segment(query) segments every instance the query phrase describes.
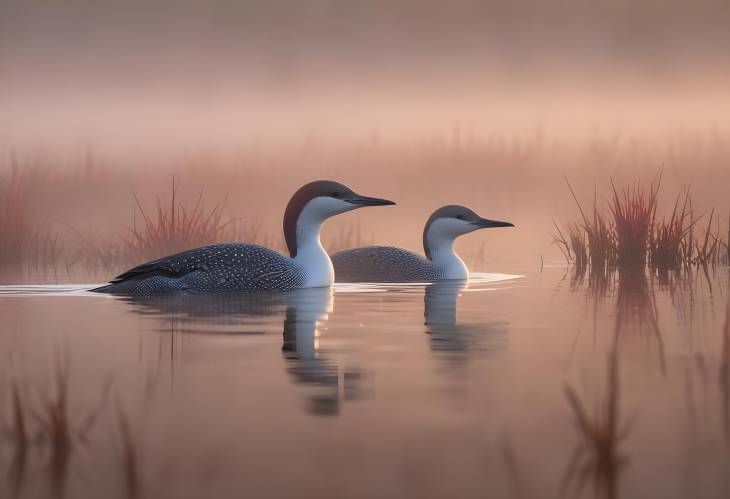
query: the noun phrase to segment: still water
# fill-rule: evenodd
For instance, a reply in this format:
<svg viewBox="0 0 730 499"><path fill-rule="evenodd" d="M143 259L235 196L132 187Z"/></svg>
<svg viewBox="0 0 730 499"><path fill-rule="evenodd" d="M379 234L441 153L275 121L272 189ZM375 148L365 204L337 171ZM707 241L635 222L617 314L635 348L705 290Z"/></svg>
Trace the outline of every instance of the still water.
<svg viewBox="0 0 730 499"><path fill-rule="evenodd" d="M564 268L548 267L538 270L515 269L514 274L474 274L470 282L423 285L347 285L275 294L183 295L135 299L95 295L82 285L0 286L0 343L3 432L0 453L1 497L310 498L693 497L727 497L730 492L730 386L727 269L661 278L639 275L579 276Z"/></svg>

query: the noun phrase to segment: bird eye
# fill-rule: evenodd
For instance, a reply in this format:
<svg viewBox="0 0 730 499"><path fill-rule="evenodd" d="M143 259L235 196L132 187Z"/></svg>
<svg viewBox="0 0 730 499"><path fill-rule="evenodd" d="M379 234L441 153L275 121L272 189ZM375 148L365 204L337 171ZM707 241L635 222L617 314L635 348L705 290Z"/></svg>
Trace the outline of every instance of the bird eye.
<svg viewBox="0 0 730 499"><path fill-rule="evenodd" d="M339 193L337 192L333 192L329 195L331 195L331 197L335 197L335 198L339 197Z"/></svg>

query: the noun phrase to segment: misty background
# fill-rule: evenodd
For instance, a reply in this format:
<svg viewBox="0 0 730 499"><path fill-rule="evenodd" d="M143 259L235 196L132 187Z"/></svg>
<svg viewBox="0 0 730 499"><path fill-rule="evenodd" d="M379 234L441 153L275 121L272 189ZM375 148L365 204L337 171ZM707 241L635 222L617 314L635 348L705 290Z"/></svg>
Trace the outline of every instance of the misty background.
<svg viewBox="0 0 730 499"><path fill-rule="evenodd" d="M730 73L730 1L626 0L499 1L495 0L243 1L1 1L0 15L0 141L7 147L103 145L121 152L134 145L160 149L207 145L228 146L252 139L277 141L321 135L331 139L359 137L375 133L398 139L451 131L456 125L479 132L511 134L539 127L552 134L584 134L587 127L663 133L726 127Z"/></svg>
<svg viewBox="0 0 730 499"><path fill-rule="evenodd" d="M78 233L109 236L133 221L136 205L133 194L151 211L157 197L167 200L173 174L180 184L179 199L194 201L203 190L210 205L228 195L226 216L261 223L267 235L281 243L280 224L285 202L296 188L315 177L343 180L363 193L396 198L399 208L352 214L327 224L331 235L355 225L363 234L358 243L396 244L419 250L422 224L432 210L447 202L465 204L487 217L513 221L519 229L464 237L461 250L488 251L487 261L539 261L542 255L561 257L550 241L553 220L573 219L577 213L562 176L569 176L587 207L596 195L604 202L609 178L627 183L641 177L646 184L663 170L662 201L670 207L680 189L691 186L701 211L716 207L724 225L730 208L726 193L730 154L730 3L726 0L564 0L558 1L436 0L96 1L0 0L0 176L14 167L35 167L21 196L30 228L50 226L68 233L71 246Z"/></svg>

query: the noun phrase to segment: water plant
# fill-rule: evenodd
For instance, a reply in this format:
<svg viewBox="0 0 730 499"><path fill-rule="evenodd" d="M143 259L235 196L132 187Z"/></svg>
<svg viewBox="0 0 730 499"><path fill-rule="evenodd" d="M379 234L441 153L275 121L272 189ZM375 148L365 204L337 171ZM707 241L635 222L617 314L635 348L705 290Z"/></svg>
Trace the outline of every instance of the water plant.
<svg viewBox="0 0 730 499"><path fill-rule="evenodd" d="M566 183L580 213L580 222L568 222L563 230L555 223L557 233L553 235L553 240L563 253L569 263L580 269L585 267L622 268L642 272L645 266L662 273L681 270L693 265L698 266L716 265L724 261L730 261L729 254L730 228L726 238L721 233L719 223L714 208L710 210L706 227L696 235L695 228L703 217L695 217L689 190L685 190L677 196L672 212L668 217L659 215L658 197L661 183L661 172L650 184L645 185L638 181L627 187L617 188L614 182L610 181L611 191L610 198L606 205L607 214L603 214L598 206L595 192L592 217L587 216L570 182L566 179Z"/></svg>

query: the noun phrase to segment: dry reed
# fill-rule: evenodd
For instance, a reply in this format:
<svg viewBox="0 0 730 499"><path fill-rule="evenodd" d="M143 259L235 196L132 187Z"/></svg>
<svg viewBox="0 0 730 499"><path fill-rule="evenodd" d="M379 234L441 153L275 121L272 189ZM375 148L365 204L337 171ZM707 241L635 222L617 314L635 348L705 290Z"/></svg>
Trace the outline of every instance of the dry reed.
<svg viewBox="0 0 730 499"><path fill-rule="evenodd" d="M681 270L692 265L708 266L730 261L729 254L730 226L726 237L721 234L719 221L713 208L710 212L706 226L697 238L695 234L695 227L702 217L695 218L692 209L692 202L688 189L678 196L670 216L660 218L658 211L658 197L661 181L661 173L651 184L643 187L639 181L628 187L619 190L611 179L611 197L607 204L608 217L602 215L597 205L595 193L592 218L586 215L571 184L566 180L567 185L580 213L581 223L566 223L564 231L555 223L557 233L553 235L553 241L561 250L569 263L582 270L589 265L593 268L605 268L642 269L647 265L661 273Z"/></svg>
<svg viewBox="0 0 730 499"><path fill-rule="evenodd" d="M0 267L6 271L10 267L23 267L33 269L52 266L61 258L62 250L58 235L50 223L38 227L31 215L31 207L34 203L34 190L37 185L49 182L46 171L33 166L21 167L12 154L10 160L11 167L9 173L0 178Z"/></svg>
<svg viewBox="0 0 730 499"><path fill-rule="evenodd" d="M498 134L436 138L430 139L339 142L316 148L295 144L285 147L241 149L233 156L223 153L177 157L158 165L142 156L127 158L123 165L101 151L78 158L48 158L34 151L24 151L20 160L7 154L0 157L0 270L5 281L21 267L64 271L74 280L79 273L95 278L109 275L164 252L211 242L236 240L259 243L283 249L278 223L268 228L272 212L278 212L292 187L313 178L341 177L364 191L385 185L394 186L393 197L412 206L427 200L450 202L443 193L457 191L466 205L488 199L490 207L526 209L539 220L545 213L535 213L552 202L554 173L558 168L580 178L610 169L618 180L635 175L635 167L618 160L630 153L637 163L654 164L665 161L676 179L691 178L707 198L723 201L721 186L727 177L727 159L730 155L730 141L714 141L708 149L698 150L694 140L674 139L666 148L640 138L630 144L621 135L609 138L598 135L587 141L550 142L529 134L511 140ZM584 245L579 236L570 244L585 248L591 263L612 265L614 236L610 213L601 205L580 222ZM184 228L180 205L184 206L190 220L205 220L225 201L227 205L213 231ZM704 256L726 262L729 253L726 236L718 237L715 215L712 228L719 249ZM408 247L417 244L417 232L403 231L393 243ZM196 218L197 185L205 191L209 206ZM169 194L171 167L176 172L175 219ZM324 242L329 250L340 249L339 234ZM237 235L256 231L261 219L267 221L265 233ZM254 218L240 222L234 217L241 212ZM413 213L413 223L420 226L422 213ZM709 238L708 251L715 243L714 237ZM129 193L138 193L138 205ZM156 207L155 192L162 194ZM414 178L424 179L412 188ZM237 195L225 198L226 191Z"/></svg>
<svg viewBox="0 0 730 499"><path fill-rule="evenodd" d="M616 243L615 247L617 264L622 267L643 267L647 261L647 253L653 230L652 221L655 217L657 206L657 198L660 182L652 183L647 190L637 181L633 187L628 187L619 192L611 180L613 196L609 204L609 210L613 220L613 227Z"/></svg>
<svg viewBox="0 0 730 499"><path fill-rule="evenodd" d="M154 212L148 214L135 193L134 197L136 206L131 227L125 227L126 232L121 238L121 253L130 260L148 260L175 253L197 246L201 246L218 241L221 234L230 223L222 221L225 198L217 203L212 209L206 210L202 191L191 207L178 200L178 187L173 176L169 203L164 204L158 195ZM138 211L143 222L138 227L137 220Z"/></svg>

